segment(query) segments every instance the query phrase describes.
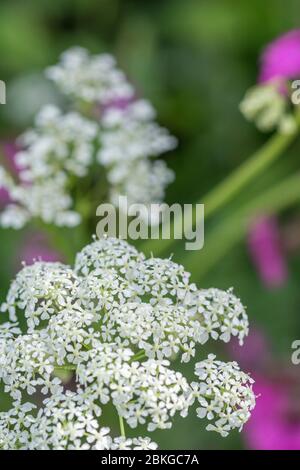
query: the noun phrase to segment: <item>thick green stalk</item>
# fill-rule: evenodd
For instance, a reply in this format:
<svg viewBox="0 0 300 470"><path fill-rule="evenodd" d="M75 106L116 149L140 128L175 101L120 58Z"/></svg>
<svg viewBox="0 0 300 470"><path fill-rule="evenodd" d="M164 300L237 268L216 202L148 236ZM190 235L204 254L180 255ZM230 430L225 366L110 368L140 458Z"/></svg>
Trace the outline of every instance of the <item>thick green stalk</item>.
<svg viewBox="0 0 300 470"><path fill-rule="evenodd" d="M122 416L118 415L119 417L119 421L121 436L125 438L126 438L125 430L124 421Z"/></svg>
<svg viewBox="0 0 300 470"><path fill-rule="evenodd" d="M74 371L76 370L76 366L74 365L62 365L64 366L55 365L54 370L61 371Z"/></svg>
<svg viewBox="0 0 300 470"><path fill-rule="evenodd" d="M276 133L273 137L247 160L243 163L231 174L216 187L213 189L204 197L202 202L205 206L205 214L206 218L214 213L221 208L235 196L247 184L252 181L275 161L291 143L298 133L298 129L292 133L284 134Z"/></svg>
<svg viewBox="0 0 300 470"><path fill-rule="evenodd" d="M205 245L203 250L198 252L187 252L184 261L186 268L191 271L196 273L198 278L202 277L219 262L226 253L237 243L242 240L246 233L250 222L257 214L266 213L276 213L300 201L300 173L287 178L282 182L264 192L257 197L253 199L241 208L218 223L211 232Z"/></svg>
<svg viewBox="0 0 300 470"><path fill-rule="evenodd" d="M298 127L294 131L288 134L277 133L269 139L267 143L265 144L248 159L243 163L226 178L199 201L198 204L204 204L205 216L205 221L217 211L236 196L246 185L253 181L277 159L288 147L298 134ZM153 252L154 255L158 255L163 252L176 241L171 237L171 238L162 242L155 240L149 240L141 246L141 250L147 253ZM171 234L181 228L181 220L174 219L171 228ZM185 227L185 231L189 231L189 227Z"/></svg>

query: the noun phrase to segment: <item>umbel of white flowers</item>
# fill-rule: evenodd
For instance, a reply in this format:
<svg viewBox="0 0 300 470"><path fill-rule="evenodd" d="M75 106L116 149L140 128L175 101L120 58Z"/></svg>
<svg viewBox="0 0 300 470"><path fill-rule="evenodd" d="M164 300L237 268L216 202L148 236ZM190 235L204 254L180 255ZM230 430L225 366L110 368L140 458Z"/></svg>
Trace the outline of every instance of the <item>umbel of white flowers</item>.
<svg viewBox="0 0 300 470"><path fill-rule="evenodd" d="M124 74L117 68L114 58L106 54L92 56L83 48L73 48L62 54L60 63L46 70L47 77L55 82L61 91L69 96L71 108L68 112L64 112L52 105L45 106L36 117L35 126L18 139L22 149L15 157L19 170L16 181L4 168L0 167L0 186L8 191L10 202L0 216L0 225L17 229L21 228L32 218L41 218L43 222L63 226L74 226L80 223L80 214L74 210L71 189L79 185L77 179L88 175L92 165L100 165L108 187L108 199L116 205L120 196L127 196L129 203L158 203L163 200L165 188L174 178L173 172L167 168L165 162L152 159L176 147L176 139L155 122L156 113L148 101L136 98L134 89L128 82Z"/></svg>
<svg viewBox="0 0 300 470"><path fill-rule="evenodd" d="M179 356L184 364L196 356L196 345L202 345L210 339L228 342L232 336L237 336L241 345L248 332L248 320L243 306L230 290L226 292L215 289L200 290L189 281L189 275L184 268L168 259L146 258L126 242L112 237L95 241L83 249L77 256L74 268L59 263L39 262L23 268L12 283L1 311L9 313L9 321L0 325L0 380L14 402L8 411L0 413L0 446L5 449L154 449L158 446L147 437L126 438L124 425L135 428L142 424L150 432L156 429L170 429L175 413L185 418L194 402L198 403L196 411L199 418L208 418L207 430L215 430L225 437L231 429L242 428L255 404L255 397L252 388L253 380L239 369L235 362L219 362L212 354L195 365L195 381L190 384L181 372L171 369L171 362ZM112 436L101 415L102 409L110 403L114 406L120 421L121 436ZM76 391L65 390L59 377L61 370L73 371L76 381ZM40 409L28 400L28 396L39 393L45 396Z"/></svg>

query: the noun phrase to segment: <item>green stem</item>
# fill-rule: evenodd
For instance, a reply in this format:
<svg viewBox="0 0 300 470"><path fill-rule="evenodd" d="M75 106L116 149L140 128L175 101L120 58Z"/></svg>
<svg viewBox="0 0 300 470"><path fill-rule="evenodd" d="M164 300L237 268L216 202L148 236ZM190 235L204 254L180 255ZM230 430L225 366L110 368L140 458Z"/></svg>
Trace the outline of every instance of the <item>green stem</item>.
<svg viewBox="0 0 300 470"><path fill-rule="evenodd" d="M184 257L184 263L188 269L197 273L197 278L203 277L209 270L213 268L220 259L236 244L243 239L247 231L250 222L257 214L266 213L276 213L294 204L300 200L300 173L287 178L282 182L264 192L224 219L218 224L214 228L209 235L208 240L203 250L200 253L190 252Z"/></svg>
<svg viewBox="0 0 300 470"><path fill-rule="evenodd" d="M76 370L76 366L72 365L66 365L60 366L56 365L54 368L54 370L70 371L74 371Z"/></svg>
<svg viewBox="0 0 300 470"><path fill-rule="evenodd" d="M290 144L294 139L298 133L298 129L292 133L284 134L276 133L273 137L249 158L215 188L210 191L203 199L202 202L205 206L205 214L206 218L210 216L225 205L228 202L247 184L259 175L275 161Z"/></svg>
<svg viewBox="0 0 300 470"><path fill-rule="evenodd" d="M122 416L118 415L119 417L119 421L121 436L125 438L126 438L125 430L124 421Z"/></svg>
<svg viewBox="0 0 300 470"><path fill-rule="evenodd" d="M145 352L142 351L138 353L133 356L132 356L131 360L132 358L132 361L138 361L142 359L146 358L146 356Z"/></svg>
<svg viewBox="0 0 300 470"><path fill-rule="evenodd" d="M196 202L199 204L204 204L205 210L205 220L216 212L232 199L248 184L256 178L274 162L288 147L296 137L299 129L297 127L294 131L288 134L283 134L278 132L274 135L257 151L243 163L219 184L205 195L202 199ZM170 237L170 239L158 242L154 240L150 240L141 246L141 250L147 254L151 252L157 255L164 251L176 241ZM171 235L181 228L182 221L175 219L171 225ZM193 227L185 227L186 233Z"/></svg>

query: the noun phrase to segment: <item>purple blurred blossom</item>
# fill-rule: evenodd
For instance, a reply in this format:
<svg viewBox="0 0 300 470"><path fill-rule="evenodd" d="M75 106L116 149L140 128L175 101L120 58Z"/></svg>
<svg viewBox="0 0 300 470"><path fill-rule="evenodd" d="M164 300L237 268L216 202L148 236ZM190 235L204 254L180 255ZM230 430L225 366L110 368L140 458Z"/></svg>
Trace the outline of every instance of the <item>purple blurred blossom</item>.
<svg viewBox="0 0 300 470"><path fill-rule="evenodd" d="M0 188L0 206L4 206L8 204L11 201L10 198L8 191L5 188L1 187Z"/></svg>
<svg viewBox="0 0 300 470"><path fill-rule="evenodd" d="M245 338L243 346L240 346L237 338L233 338L227 346L227 350L230 356L245 370L249 372L256 372L259 370L263 370L266 365L270 362L271 358L270 346L267 338L263 331L257 327L253 326L249 330L249 335Z"/></svg>
<svg viewBox="0 0 300 470"><path fill-rule="evenodd" d="M17 175L21 170L22 168L17 162L15 157L17 153L20 149L14 141L6 141L2 143L2 147L7 161L7 166L12 173Z"/></svg>
<svg viewBox="0 0 300 470"><path fill-rule="evenodd" d="M262 450L300 450L300 416L295 414L295 410L292 410L292 401L288 384L276 381L272 381L260 376L254 376L255 381L254 392L259 396L256 402L256 406L252 413L251 417L245 426L243 432L246 443L251 449Z"/></svg>
<svg viewBox="0 0 300 470"><path fill-rule="evenodd" d="M15 157L19 149L17 145L12 141L3 141L1 147L3 152L3 156L5 159L5 165L9 172L10 172L14 175L18 175L21 168L17 163ZM5 205L12 201L11 200L8 191L4 188L0 188L0 205Z"/></svg>
<svg viewBox="0 0 300 470"><path fill-rule="evenodd" d="M62 257L60 254L50 247L50 245L46 237L40 232L30 234L24 242L17 256L17 265L19 266L21 262L25 262L27 265L31 265L35 260L52 262L57 261L62 261Z"/></svg>
<svg viewBox="0 0 300 470"><path fill-rule="evenodd" d="M279 229L276 217L262 216L251 224L248 234L248 246L251 258L263 283L269 288L274 288L282 286L286 282L288 275L287 263L283 251L280 239Z"/></svg>
<svg viewBox="0 0 300 470"><path fill-rule="evenodd" d="M127 98L129 97L125 97L123 98L119 98L109 101L104 105L102 109L105 111L105 110L113 108L117 109L124 110L132 103L135 101L135 97Z"/></svg>
<svg viewBox="0 0 300 470"><path fill-rule="evenodd" d="M280 80L278 81L300 78L300 29L295 29L283 34L268 45L263 52L261 58L261 67L258 81L261 83L267 82L273 80Z"/></svg>
<svg viewBox="0 0 300 470"><path fill-rule="evenodd" d="M243 435L247 448L259 450L289 450L300 449L300 406L297 410L298 399L297 388L299 380L297 372L293 377L293 371L288 367L273 360L268 341L262 330L256 327L251 329L242 348L234 339L227 347L230 356L239 363L242 369L251 374L255 381L254 390L257 397L256 404L249 420L243 428Z"/></svg>

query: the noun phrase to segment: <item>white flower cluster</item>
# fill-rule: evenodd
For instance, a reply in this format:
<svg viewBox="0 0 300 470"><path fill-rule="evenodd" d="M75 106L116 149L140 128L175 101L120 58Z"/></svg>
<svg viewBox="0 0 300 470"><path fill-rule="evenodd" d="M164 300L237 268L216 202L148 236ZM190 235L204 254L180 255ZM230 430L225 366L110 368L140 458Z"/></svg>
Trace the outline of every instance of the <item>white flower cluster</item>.
<svg viewBox="0 0 300 470"><path fill-rule="evenodd" d="M49 105L42 109L42 111L37 115L34 129L25 133L19 140L25 150L17 154L17 164L25 170L20 171L20 176L23 181L32 182L37 179L42 179L56 175L59 170L64 170L79 177L85 176L88 172L88 168L93 161L93 142L96 138L98 133L98 127L96 123L85 118L76 112L71 112L64 115L59 109L54 106Z"/></svg>
<svg viewBox="0 0 300 470"><path fill-rule="evenodd" d="M230 341L231 336L236 336L238 339L241 346L242 346L244 337L248 335L249 328L247 315L245 311L245 308L232 292L232 288L225 292L215 288L204 290L202 290L199 295L197 311L201 318L203 326L205 330L203 339L204 343L210 336L214 339L220 339L226 343Z"/></svg>
<svg viewBox="0 0 300 470"><path fill-rule="evenodd" d="M104 129L102 133L101 147L98 154L98 159L101 164L108 168L108 181L112 185L111 200L117 203L119 196L126 194L130 203L137 202L141 203L158 202L163 199L165 186L173 181L174 176L172 171L168 169L164 161L157 161L153 163L148 157L155 157L176 147L176 139L170 135L166 129L160 127L154 122L155 112L150 103L145 100L137 100L124 107L108 107L103 116L102 123Z"/></svg>
<svg viewBox="0 0 300 470"><path fill-rule="evenodd" d="M190 274L181 266L168 259L151 258L146 260L132 248L128 249L128 243L119 240L103 239L87 246L76 256L75 271L86 276L85 281L88 291L95 296L94 307L99 308L99 293L100 289L107 293L104 300L106 309L102 318L100 333L104 340L121 342L127 346L131 344L145 351L147 357L160 359L169 358L178 353L182 354L182 361L187 362L194 356L196 343L203 344L210 338L228 342L232 336L238 337L241 345L248 332L248 319L241 301L233 295L231 290L226 292L215 289L198 290L194 284L189 282ZM118 298L118 303L114 306L114 298ZM118 256L114 260L114 254L117 250ZM105 269L107 274L102 276Z"/></svg>
<svg viewBox="0 0 300 470"><path fill-rule="evenodd" d="M0 445L3 450L116 450L155 450L158 446L147 437L140 437L132 439L127 439L123 436L112 438L110 434L110 427L100 427L97 414L89 409L89 405L84 402L85 397L68 390L65 394L58 394L44 400L44 407L37 412L35 405L29 402L22 404L18 401L14 402L12 408L7 412L0 412Z"/></svg>
<svg viewBox="0 0 300 470"><path fill-rule="evenodd" d="M215 429L223 435L230 429L240 427L248 418L254 402L249 376L240 372L235 364L223 364L210 358L196 365L196 374L201 382L190 385L182 374L170 368L170 362L179 354L185 363L195 355L195 345L204 343L211 337L227 341L231 335L239 336L241 342L248 329L247 318L240 302L232 293L212 289L201 291L189 282L189 274L180 266L171 261L153 258L147 259L127 242L111 238L91 242L77 256L74 269L59 263L38 262L21 270L12 283L1 311L8 312L10 321L0 325L0 380L14 401L10 411L0 413L0 446L7 449L155 449L156 445L147 438L128 439L123 435L117 438L110 437L108 428L100 426L102 408L111 402L120 418L131 428L146 424L148 431L171 428L173 416L178 413L185 418L196 397L209 416L217 419ZM76 377L76 391L66 391L58 375L61 370L73 371ZM27 401L27 397L38 393L45 396L40 411ZM205 412L197 410L200 417Z"/></svg>
<svg viewBox="0 0 300 470"><path fill-rule="evenodd" d="M215 420L215 424L210 424L205 428L209 431L217 431L225 438L231 429L236 428L241 429L250 416L251 412L255 405L255 398L251 386L254 382L248 375L242 372L236 362L225 363L215 359L216 355L210 354L206 360L196 364L195 369L195 375L199 377L200 383L193 383L194 395L197 399L200 405L197 409L197 415L201 418L207 417L209 421Z"/></svg>
<svg viewBox="0 0 300 470"><path fill-rule="evenodd" d="M78 113L72 112L64 116L58 108L48 105L36 116L35 129L27 132L19 140L24 150L17 153L16 162L19 168L19 183L14 182L12 178L7 177L5 186L8 190L10 198L13 203L9 204L1 215L1 223L4 227L11 226L15 228L21 228L31 217L41 217L43 221L60 226L65 225L70 226L77 225L80 221L80 215L70 209L73 201L68 193L69 176L73 175L80 177L85 176L93 160L94 144L98 129L96 124L82 117Z"/></svg>
<svg viewBox="0 0 300 470"><path fill-rule="evenodd" d="M85 102L105 104L113 100L122 99L132 99L135 93L133 88L127 81L123 72L116 67L115 59L110 54L104 54L92 56L88 51L80 47L74 47L62 53L60 64L47 68L46 73L49 78L55 82L64 93Z"/></svg>
<svg viewBox="0 0 300 470"><path fill-rule="evenodd" d="M42 109L36 118L34 128L26 132L19 140L22 150L18 152L15 158L19 168L16 182L2 167L0 174L0 187L6 188L10 197L10 202L0 216L0 225L6 227L21 228L32 218L40 218L46 223L62 226L74 226L80 224L80 214L74 210L73 192L79 185L78 179L88 175L96 164L106 177L105 189L108 199L115 205L119 206L119 196L127 196L129 204L137 202L146 204L162 202L166 187L175 177L164 161L152 160L176 146L176 139L155 122L155 112L150 103L145 100L135 98L133 89L121 71L117 69L114 59L107 54L92 56L85 50L80 48L73 48L63 54L59 64L46 70L48 77L56 82L62 91L73 98L73 108L78 106L78 112L74 111L64 113L55 106L49 105Z"/></svg>

